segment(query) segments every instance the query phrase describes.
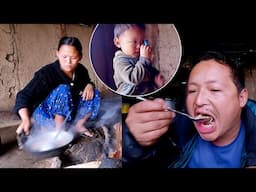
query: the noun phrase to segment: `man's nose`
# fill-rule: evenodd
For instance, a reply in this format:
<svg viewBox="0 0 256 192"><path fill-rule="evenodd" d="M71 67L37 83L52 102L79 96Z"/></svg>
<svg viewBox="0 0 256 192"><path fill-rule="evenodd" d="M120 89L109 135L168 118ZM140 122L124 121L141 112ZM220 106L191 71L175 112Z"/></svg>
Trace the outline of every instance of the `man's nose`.
<svg viewBox="0 0 256 192"><path fill-rule="evenodd" d="M202 90L200 90L196 96L195 100L195 104L198 106L204 106L202 105L206 104L207 99L207 95L206 91Z"/></svg>

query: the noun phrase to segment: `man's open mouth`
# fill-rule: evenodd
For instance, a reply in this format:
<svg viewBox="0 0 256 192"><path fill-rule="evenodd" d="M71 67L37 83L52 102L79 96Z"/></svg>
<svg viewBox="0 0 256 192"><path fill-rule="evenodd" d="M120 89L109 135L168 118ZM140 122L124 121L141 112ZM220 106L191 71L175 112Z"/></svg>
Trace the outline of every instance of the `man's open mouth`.
<svg viewBox="0 0 256 192"><path fill-rule="evenodd" d="M199 120L198 123L204 126L212 126L212 124L215 120L214 119L211 115L207 114L199 113L196 115L196 118L202 118L202 120Z"/></svg>

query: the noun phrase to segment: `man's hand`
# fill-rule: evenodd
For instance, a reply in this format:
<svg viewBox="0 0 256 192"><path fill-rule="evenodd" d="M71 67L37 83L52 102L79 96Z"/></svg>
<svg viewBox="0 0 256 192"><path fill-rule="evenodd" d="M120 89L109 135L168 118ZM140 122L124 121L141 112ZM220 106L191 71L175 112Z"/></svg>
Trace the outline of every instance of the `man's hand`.
<svg viewBox="0 0 256 192"><path fill-rule="evenodd" d="M164 110L167 108L166 103L163 99L157 99L153 100L149 100L143 101L133 105L129 110L127 117L125 121L129 130L134 137L140 145L147 146L154 144L163 134L167 132L168 129L170 124L174 118L175 117L175 113Z"/></svg>

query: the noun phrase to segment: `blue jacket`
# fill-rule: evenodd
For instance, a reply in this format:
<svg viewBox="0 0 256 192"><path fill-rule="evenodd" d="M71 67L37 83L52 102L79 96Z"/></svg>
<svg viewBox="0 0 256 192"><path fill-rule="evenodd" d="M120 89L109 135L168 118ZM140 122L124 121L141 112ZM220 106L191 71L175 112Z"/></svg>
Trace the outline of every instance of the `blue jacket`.
<svg viewBox="0 0 256 192"><path fill-rule="evenodd" d="M169 130L166 134L162 136L158 142L152 146L147 147L143 147L138 144L133 137L129 132L124 122L123 125L123 168L129 167L154 168L182 168L186 167L189 161L192 154L193 149L195 145L195 140L197 133L192 122L185 117L177 115ZM241 161L241 167L256 166L256 101L252 100L248 100L248 101L242 112L241 118L244 123L246 134L244 150Z"/></svg>

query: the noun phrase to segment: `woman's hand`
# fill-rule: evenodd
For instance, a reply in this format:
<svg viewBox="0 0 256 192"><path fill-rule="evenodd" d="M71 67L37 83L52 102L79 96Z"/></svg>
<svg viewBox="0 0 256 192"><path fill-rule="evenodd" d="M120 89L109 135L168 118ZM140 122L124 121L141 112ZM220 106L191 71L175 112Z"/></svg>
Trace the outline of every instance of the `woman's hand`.
<svg viewBox="0 0 256 192"><path fill-rule="evenodd" d="M167 132L168 129L170 124L174 118L175 117L175 113L164 110L167 108L166 104L164 100L159 98L154 100L149 100L143 101L133 105L129 110L127 117L125 121L130 132L134 137L140 145L147 146L154 144L163 134Z"/></svg>
<svg viewBox="0 0 256 192"><path fill-rule="evenodd" d="M16 130L16 132L18 135L22 133L24 131L27 136L29 134L29 130L31 126L31 121L28 119L24 119L26 120L22 120L22 121Z"/></svg>
<svg viewBox="0 0 256 192"><path fill-rule="evenodd" d="M28 109L26 108L22 108L19 110L19 114L21 118L21 122L22 121L16 130L16 132L18 135L22 133L24 131L27 136L29 134L29 130L32 124L31 120L30 119L30 114Z"/></svg>
<svg viewBox="0 0 256 192"><path fill-rule="evenodd" d="M83 92L82 95L83 100L89 100L93 99L94 95L94 86L93 85L89 83L90 84L85 85L87 86L85 87Z"/></svg>

